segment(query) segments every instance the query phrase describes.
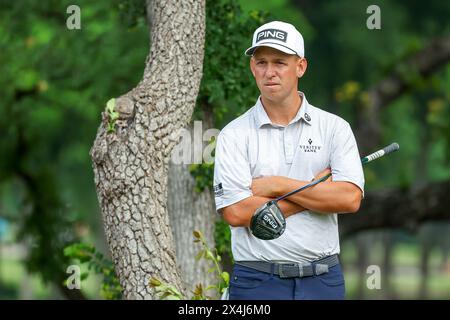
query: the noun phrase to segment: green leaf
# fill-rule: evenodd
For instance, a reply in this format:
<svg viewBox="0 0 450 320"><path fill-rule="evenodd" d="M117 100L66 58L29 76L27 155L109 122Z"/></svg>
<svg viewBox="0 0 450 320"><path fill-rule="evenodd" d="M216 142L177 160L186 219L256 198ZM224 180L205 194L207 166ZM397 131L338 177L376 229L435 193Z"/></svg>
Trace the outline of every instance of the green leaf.
<svg viewBox="0 0 450 320"><path fill-rule="evenodd" d="M214 285L210 285L206 287L205 290L206 291L211 290L209 289L214 289L218 288Z"/></svg>
<svg viewBox="0 0 450 320"><path fill-rule="evenodd" d="M115 132L115 125L111 123L108 123L107 132L110 133Z"/></svg>
<svg viewBox="0 0 450 320"><path fill-rule="evenodd" d="M209 269L206 271L209 273L211 273L215 271L215 267L213 267Z"/></svg>
<svg viewBox="0 0 450 320"><path fill-rule="evenodd" d="M102 260L103 258L103 254L99 253L101 252L96 252L94 256L95 256L95 258L99 259L97 260Z"/></svg>
<svg viewBox="0 0 450 320"><path fill-rule="evenodd" d="M106 111L109 113L107 114L111 114L115 112L114 110L115 104L115 98L113 98L109 100L106 105Z"/></svg>
<svg viewBox="0 0 450 320"><path fill-rule="evenodd" d="M201 239L202 237L202 233L200 231L196 230L193 231L193 236L197 239Z"/></svg>
<svg viewBox="0 0 450 320"><path fill-rule="evenodd" d="M176 295L181 296L181 294L178 290L173 287L169 286L171 287L168 287L168 291Z"/></svg>
<svg viewBox="0 0 450 320"><path fill-rule="evenodd" d="M206 253L205 258L209 259L214 261L215 259L215 257L213 253L209 250L207 250Z"/></svg>
<svg viewBox="0 0 450 320"><path fill-rule="evenodd" d="M168 297L170 294L168 292L164 292L166 293L161 294L160 298L161 300L165 300L167 296Z"/></svg>
<svg viewBox="0 0 450 320"><path fill-rule="evenodd" d="M222 279L224 280L227 285L228 286L230 278L230 276L228 272L224 271L223 271L221 275Z"/></svg>
<svg viewBox="0 0 450 320"><path fill-rule="evenodd" d="M155 287L157 287L161 285L161 281L156 278L154 278L152 277L149 281L150 286Z"/></svg>
<svg viewBox="0 0 450 320"><path fill-rule="evenodd" d="M17 77L15 85L18 89L23 90L30 90L37 84L39 80L39 76L37 72L34 70L30 69L20 72Z"/></svg>
<svg viewBox="0 0 450 320"><path fill-rule="evenodd" d="M93 247L82 243L78 243L65 247L63 251L63 252L66 257L71 257L69 258L78 259L80 262L85 263L83 262L88 262L92 259Z"/></svg>
<svg viewBox="0 0 450 320"><path fill-rule="evenodd" d="M195 256L195 260L200 260L204 254L205 252L206 251L202 250Z"/></svg>
<svg viewBox="0 0 450 320"><path fill-rule="evenodd" d="M110 115L110 120L113 121L117 120L119 117L119 113L114 111L115 112L111 112Z"/></svg>

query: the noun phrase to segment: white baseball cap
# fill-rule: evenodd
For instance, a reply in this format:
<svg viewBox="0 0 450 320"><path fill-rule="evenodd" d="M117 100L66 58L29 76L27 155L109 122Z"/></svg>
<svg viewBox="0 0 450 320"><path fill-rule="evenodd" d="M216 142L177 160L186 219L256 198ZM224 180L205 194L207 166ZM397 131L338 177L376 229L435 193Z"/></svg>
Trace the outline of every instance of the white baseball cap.
<svg viewBox="0 0 450 320"><path fill-rule="evenodd" d="M264 46L270 47L279 50L288 54L295 54L300 57L304 57L304 41L302 36L298 30L291 24L279 21L272 21L261 26L254 32L253 37L252 46L245 51L245 55L252 56L257 47Z"/></svg>

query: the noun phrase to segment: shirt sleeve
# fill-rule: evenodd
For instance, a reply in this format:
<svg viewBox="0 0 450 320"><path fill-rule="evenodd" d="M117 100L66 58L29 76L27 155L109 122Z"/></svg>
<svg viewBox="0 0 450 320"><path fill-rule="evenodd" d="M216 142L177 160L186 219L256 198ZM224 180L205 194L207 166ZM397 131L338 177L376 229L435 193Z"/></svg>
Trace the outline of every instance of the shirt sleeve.
<svg viewBox="0 0 450 320"><path fill-rule="evenodd" d="M331 162L332 178L333 181L344 181L353 183L361 189L363 198L364 196L364 176L357 144L353 133L349 124L344 120L340 123L339 123L333 137L332 144Z"/></svg>
<svg viewBox="0 0 450 320"><path fill-rule="evenodd" d="M214 176L214 191L216 210L218 211L223 208L231 205L253 195L251 191L251 185L252 179L249 162L247 158L246 143L242 136L239 137L232 133L222 131L218 136L215 153Z"/></svg>

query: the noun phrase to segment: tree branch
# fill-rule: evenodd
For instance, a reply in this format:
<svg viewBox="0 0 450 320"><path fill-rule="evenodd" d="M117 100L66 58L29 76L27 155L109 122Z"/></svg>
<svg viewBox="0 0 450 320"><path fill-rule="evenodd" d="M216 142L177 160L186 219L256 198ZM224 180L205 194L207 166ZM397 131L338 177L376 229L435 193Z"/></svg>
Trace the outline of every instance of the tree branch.
<svg viewBox="0 0 450 320"><path fill-rule="evenodd" d="M382 190L370 193L364 198L360 211L356 214L344 214L339 216L339 229L341 237L346 237L360 231L379 228L405 228L414 232L420 224L429 221L443 220L450 219L450 180L448 181L434 183L418 188L411 188L407 190L398 189L394 190Z"/></svg>
<svg viewBox="0 0 450 320"><path fill-rule="evenodd" d="M414 73L422 77L426 77L437 71L444 66L450 61L450 37L445 37L447 38L436 39L431 42L428 46L408 59L403 63L390 75L378 83L375 87L371 88L369 94L373 101L372 103L377 105L379 107L385 106L394 100L406 91L410 86L408 79L408 75L402 74L405 72Z"/></svg>
<svg viewBox="0 0 450 320"><path fill-rule="evenodd" d="M447 64L450 60L450 37L447 37L434 40L426 47L414 55L403 62L399 62L393 73L383 79L369 90L367 103L363 103L358 109L358 121L356 133L361 151L364 153L368 152L379 144L380 128L378 117L380 110L396 99L412 87L413 83L417 78L426 77L435 72Z"/></svg>

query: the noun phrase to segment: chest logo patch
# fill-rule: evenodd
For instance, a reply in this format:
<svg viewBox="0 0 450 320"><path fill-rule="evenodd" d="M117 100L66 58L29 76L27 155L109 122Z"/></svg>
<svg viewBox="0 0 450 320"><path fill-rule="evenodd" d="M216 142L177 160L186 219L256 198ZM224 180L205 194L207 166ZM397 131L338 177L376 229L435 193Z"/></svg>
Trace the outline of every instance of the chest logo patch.
<svg viewBox="0 0 450 320"><path fill-rule="evenodd" d="M322 146L316 145L313 144L313 141L310 137L307 142L309 143L306 145L302 145L302 144L299 146L302 151L306 153L307 151L308 153L311 152L316 153L321 150Z"/></svg>

